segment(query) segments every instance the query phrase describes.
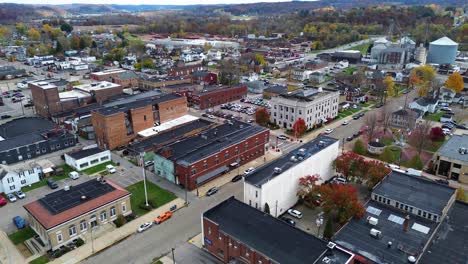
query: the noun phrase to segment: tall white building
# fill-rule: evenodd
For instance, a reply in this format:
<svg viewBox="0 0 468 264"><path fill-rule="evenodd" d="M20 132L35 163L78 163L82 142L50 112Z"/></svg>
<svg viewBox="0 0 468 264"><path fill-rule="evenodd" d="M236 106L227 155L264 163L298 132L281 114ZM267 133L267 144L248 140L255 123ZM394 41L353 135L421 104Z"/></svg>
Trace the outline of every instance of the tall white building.
<svg viewBox="0 0 468 264"><path fill-rule="evenodd" d="M245 177L244 184L244 202L257 209L264 210L267 203L270 210L270 214L276 217L284 213L298 202L297 192L299 185L299 179L304 176L318 174L321 178L318 184L331 178L334 174L333 162L337 157L339 153L339 140L324 136L313 140L283 156L257 169L251 174Z"/></svg>
<svg viewBox="0 0 468 264"><path fill-rule="evenodd" d="M338 115L339 91L320 88L309 88L307 89L301 89L285 93L271 99L271 110L270 121L279 125L281 128L292 129L294 122L300 118L304 120L308 128L312 128L316 124L328 121L327 118L333 118Z"/></svg>

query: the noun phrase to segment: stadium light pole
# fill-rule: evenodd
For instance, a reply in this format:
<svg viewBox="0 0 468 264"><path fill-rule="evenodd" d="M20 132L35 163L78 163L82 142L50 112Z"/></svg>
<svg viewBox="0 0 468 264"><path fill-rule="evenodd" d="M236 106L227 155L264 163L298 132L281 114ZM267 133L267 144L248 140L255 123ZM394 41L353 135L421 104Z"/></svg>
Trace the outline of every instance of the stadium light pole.
<svg viewBox="0 0 468 264"><path fill-rule="evenodd" d="M144 161L145 152L141 152L140 155L140 164L142 168L143 179L144 187L145 198L146 206L149 206L148 201L147 189L146 182L146 174L145 170Z"/></svg>

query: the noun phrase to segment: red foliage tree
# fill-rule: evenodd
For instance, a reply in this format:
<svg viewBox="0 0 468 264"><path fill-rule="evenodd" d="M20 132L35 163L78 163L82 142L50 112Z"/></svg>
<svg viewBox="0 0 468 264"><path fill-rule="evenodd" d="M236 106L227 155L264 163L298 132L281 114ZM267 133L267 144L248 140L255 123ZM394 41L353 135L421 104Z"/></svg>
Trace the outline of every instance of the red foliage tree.
<svg viewBox="0 0 468 264"><path fill-rule="evenodd" d="M369 188L372 188L378 183L387 175L391 172L391 169L389 168L382 162L374 160L369 160L371 161L366 161L366 166L365 175L364 177L366 181Z"/></svg>
<svg viewBox="0 0 468 264"><path fill-rule="evenodd" d="M362 204L359 202L356 189L352 185L334 184L332 185L323 185L319 187L319 192L323 201L323 209L326 214L333 217L340 223L346 222L349 218L354 216L360 219L364 214L365 210Z"/></svg>
<svg viewBox="0 0 468 264"><path fill-rule="evenodd" d="M299 189L297 193L298 197L305 202L306 205L311 206L313 205L313 201L317 198L318 190L318 185L315 183L321 179L319 175L315 174L316 175L308 175L300 178L299 181Z"/></svg>
<svg viewBox="0 0 468 264"><path fill-rule="evenodd" d="M257 123L264 126L268 123L270 119L270 115L267 109L265 108L260 108L256 110L255 118Z"/></svg>
<svg viewBox="0 0 468 264"><path fill-rule="evenodd" d="M296 137L300 137L305 133L307 126L306 128L306 124L304 120L305 119L299 118L298 121L297 119L293 125L293 128L292 128Z"/></svg>
<svg viewBox="0 0 468 264"><path fill-rule="evenodd" d="M445 136L444 137L443 131L441 127L433 127L430 132L430 139L433 141L441 141L443 140Z"/></svg>
<svg viewBox="0 0 468 264"><path fill-rule="evenodd" d="M365 162L364 158L357 154L353 152L346 152L337 157L334 164L337 171L347 178L351 176L362 176L362 174L365 170Z"/></svg>

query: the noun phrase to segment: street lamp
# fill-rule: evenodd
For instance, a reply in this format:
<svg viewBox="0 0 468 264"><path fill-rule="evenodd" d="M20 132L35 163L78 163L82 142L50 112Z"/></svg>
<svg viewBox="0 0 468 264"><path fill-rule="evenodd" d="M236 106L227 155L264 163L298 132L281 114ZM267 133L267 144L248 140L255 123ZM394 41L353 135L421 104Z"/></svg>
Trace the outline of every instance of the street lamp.
<svg viewBox="0 0 468 264"><path fill-rule="evenodd" d="M149 206L148 201L147 189L146 182L146 173L144 164L144 160L145 152L141 152L140 155L140 164L142 168L142 170L144 186L145 200L147 208Z"/></svg>
<svg viewBox="0 0 468 264"><path fill-rule="evenodd" d="M317 237L320 237L320 228L323 224L323 219L324 218L320 217L315 220L317 221L315 221L318 228L317 233Z"/></svg>

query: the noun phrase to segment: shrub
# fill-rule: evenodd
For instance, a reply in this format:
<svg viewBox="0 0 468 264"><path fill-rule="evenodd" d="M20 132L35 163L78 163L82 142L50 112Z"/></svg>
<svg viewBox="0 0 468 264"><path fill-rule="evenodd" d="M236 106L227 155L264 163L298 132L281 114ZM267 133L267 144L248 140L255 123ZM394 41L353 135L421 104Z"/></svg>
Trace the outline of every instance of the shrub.
<svg viewBox="0 0 468 264"><path fill-rule="evenodd" d="M147 211L151 211L153 209L151 205L148 204L148 207L145 203L145 202L142 203L137 206L142 209Z"/></svg>
<svg viewBox="0 0 468 264"><path fill-rule="evenodd" d="M83 239L80 238L79 237L75 243L76 246L79 247L83 245L84 243Z"/></svg>
<svg viewBox="0 0 468 264"><path fill-rule="evenodd" d="M467 198L464 190L462 187L457 188L456 199L463 202L467 202Z"/></svg>
<svg viewBox="0 0 468 264"><path fill-rule="evenodd" d="M118 228L122 226L127 222L126 218L122 215L119 215L115 221L114 219L114 223Z"/></svg>
<svg viewBox="0 0 468 264"><path fill-rule="evenodd" d="M353 152L357 153L355 154L364 155L366 153L366 149L363 143L359 138L355 143L353 148Z"/></svg>
<svg viewBox="0 0 468 264"><path fill-rule="evenodd" d="M444 135L441 127L433 127L430 132L430 139L433 141L442 141L445 137Z"/></svg>
<svg viewBox="0 0 468 264"><path fill-rule="evenodd" d="M326 222L324 231L323 235L324 239L326 239L330 240L332 237L334 233L333 228L333 224L331 218L332 217L329 217Z"/></svg>

